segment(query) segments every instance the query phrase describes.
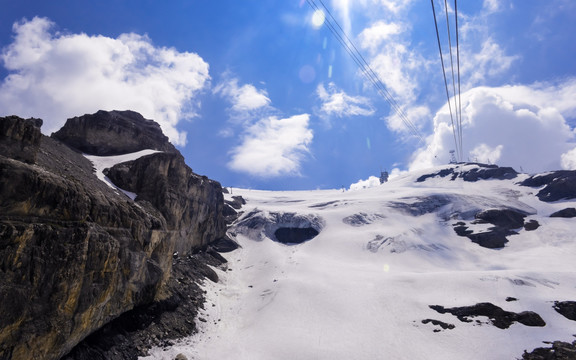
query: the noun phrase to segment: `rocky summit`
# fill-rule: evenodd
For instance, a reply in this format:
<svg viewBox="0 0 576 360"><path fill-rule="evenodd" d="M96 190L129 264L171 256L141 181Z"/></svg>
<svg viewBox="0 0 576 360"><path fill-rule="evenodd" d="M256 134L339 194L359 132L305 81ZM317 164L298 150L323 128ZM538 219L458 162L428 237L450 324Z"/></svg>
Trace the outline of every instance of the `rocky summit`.
<svg viewBox="0 0 576 360"><path fill-rule="evenodd" d="M92 333L112 323L135 310L140 318L158 319L163 311L173 311L195 296L194 306L200 305L202 292L196 284L192 284L194 296L182 294L183 282L194 283L206 277L217 280L216 274L204 264L220 265L225 260L217 254L211 256L205 251L213 241L227 242L222 189L219 183L194 173L185 163L183 157L162 133L158 124L132 111L100 111L94 114L69 119L64 127L50 137L41 134L42 121L38 119L22 119L15 116L0 118L0 304L0 359L59 359ZM106 171L109 184L98 178L95 166L83 153L98 156L134 153L146 149L155 151L128 162L116 164ZM95 351L76 352L87 358L113 358L100 343ZM193 332L193 323L176 335L182 336ZM135 349L131 356L151 345L142 339L143 348ZM176 281L174 274L184 274L186 280ZM146 315L147 309L153 309L153 315Z"/></svg>

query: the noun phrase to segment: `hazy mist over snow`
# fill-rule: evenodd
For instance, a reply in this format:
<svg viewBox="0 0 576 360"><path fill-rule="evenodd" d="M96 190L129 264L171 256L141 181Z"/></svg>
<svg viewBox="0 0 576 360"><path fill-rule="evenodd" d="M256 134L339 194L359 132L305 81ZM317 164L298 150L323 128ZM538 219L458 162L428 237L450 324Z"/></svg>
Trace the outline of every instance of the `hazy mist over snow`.
<svg viewBox="0 0 576 360"><path fill-rule="evenodd" d="M2 66L0 70L0 114L44 118L43 132L47 134L59 128L67 118L103 110L135 110L158 123L194 169L227 185L271 189L339 188L377 174L382 167L399 172L443 164L449 160L449 151L455 148L430 3L394 0L324 1L331 13L315 12L306 1L240 3L229 0L193 4L178 0L168 4L150 3L135 5L104 0L97 4L82 0L72 6L28 0L4 8L0 18L0 42ZM576 26L569 15L576 11L576 3L565 0L541 2L517 2L510 0L488 0L458 4L463 127L463 160L490 162L532 172L575 167L576 77L572 63L576 52L570 45ZM367 78L325 25L333 16L424 140L414 135ZM447 73L451 74L443 1L435 1ZM450 4L449 15L455 15Z"/></svg>

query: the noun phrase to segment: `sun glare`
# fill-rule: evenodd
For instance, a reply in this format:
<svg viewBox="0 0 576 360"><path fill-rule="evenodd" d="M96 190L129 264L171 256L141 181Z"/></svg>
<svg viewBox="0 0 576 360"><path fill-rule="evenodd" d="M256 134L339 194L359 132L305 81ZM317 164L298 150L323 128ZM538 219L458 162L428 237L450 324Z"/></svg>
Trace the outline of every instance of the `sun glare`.
<svg viewBox="0 0 576 360"><path fill-rule="evenodd" d="M325 15L323 11L321 10L317 10L313 13L312 18L312 25L316 28L320 28L324 23L325 19Z"/></svg>

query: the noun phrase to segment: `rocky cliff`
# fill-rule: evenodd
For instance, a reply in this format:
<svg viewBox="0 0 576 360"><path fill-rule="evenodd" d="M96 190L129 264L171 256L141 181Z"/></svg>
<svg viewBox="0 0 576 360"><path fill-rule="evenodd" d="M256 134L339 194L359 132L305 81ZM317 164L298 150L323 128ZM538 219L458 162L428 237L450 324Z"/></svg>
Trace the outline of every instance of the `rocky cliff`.
<svg viewBox="0 0 576 360"><path fill-rule="evenodd" d="M173 293L169 285L175 252L185 255L210 243L226 237L226 227L222 213L224 205L220 184L192 172L179 153L161 132L158 125L133 112L100 112L71 120L51 138L40 134L41 119L0 118L0 243L0 359L58 359L67 353L82 339L129 310L171 297ZM136 193L135 201L96 178L92 164L80 152L102 155L120 154L150 148L162 151L130 163L117 165L108 173L117 186Z"/></svg>

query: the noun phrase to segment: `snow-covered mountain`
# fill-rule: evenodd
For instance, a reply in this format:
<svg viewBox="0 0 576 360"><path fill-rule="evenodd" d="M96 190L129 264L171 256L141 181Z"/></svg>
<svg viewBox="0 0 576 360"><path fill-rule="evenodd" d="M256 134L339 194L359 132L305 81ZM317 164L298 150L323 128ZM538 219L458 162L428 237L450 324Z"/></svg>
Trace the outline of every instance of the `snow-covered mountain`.
<svg viewBox="0 0 576 360"><path fill-rule="evenodd" d="M573 342L576 331L576 218L576 194L565 190L574 186L573 174L550 173L531 177L507 169L468 164L446 166L400 177L373 188L344 192L340 190L277 192L234 189L226 197L231 201L241 196L246 202L238 219L228 230L242 247L226 255L229 264L216 270L220 278L218 283L205 282L206 297L205 309L198 319L199 333L169 348L155 348L147 359L172 359L180 353L191 359L514 359L553 341ZM564 184L560 193L553 185Z"/></svg>

